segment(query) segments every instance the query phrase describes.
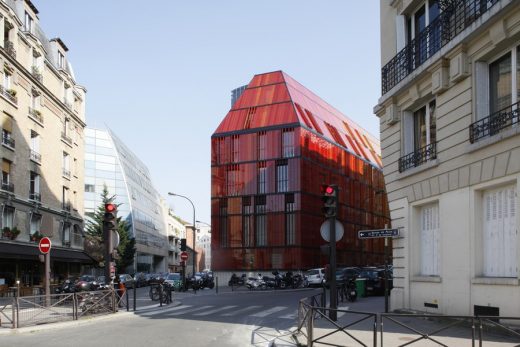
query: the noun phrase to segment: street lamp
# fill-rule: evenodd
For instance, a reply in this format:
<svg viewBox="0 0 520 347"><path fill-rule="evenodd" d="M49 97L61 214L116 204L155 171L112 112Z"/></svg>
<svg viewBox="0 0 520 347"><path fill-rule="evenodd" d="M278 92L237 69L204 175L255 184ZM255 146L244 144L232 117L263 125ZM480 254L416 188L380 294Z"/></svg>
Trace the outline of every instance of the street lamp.
<svg viewBox="0 0 520 347"><path fill-rule="evenodd" d="M210 228L210 231L209 229L208 233L211 233L211 226L210 224L199 220L196 220L196 222L200 224L204 224Z"/></svg>
<svg viewBox="0 0 520 347"><path fill-rule="evenodd" d="M192 201L187 197L179 194L168 192L168 195L181 197L189 201L193 208L193 258L194 256L193 263L193 271L192 276L195 276L195 269L196 257L195 244L196 222L195 211L195 207Z"/></svg>

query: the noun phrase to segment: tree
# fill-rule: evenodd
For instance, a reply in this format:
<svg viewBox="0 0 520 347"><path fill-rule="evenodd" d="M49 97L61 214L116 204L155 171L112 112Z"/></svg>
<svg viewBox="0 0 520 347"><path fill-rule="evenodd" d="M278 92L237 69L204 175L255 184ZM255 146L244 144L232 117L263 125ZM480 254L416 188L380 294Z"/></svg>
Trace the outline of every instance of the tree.
<svg viewBox="0 0 520 347"><path fill-rule="evenodd" d="M86 251L95 259L100 263L104 261L103 223L105 211L105 204L115 202L115 195L110 196L107 187L105 185L101 194L102 202L92 217L87 221L86 228ZM129 232L130 226L126 221L122 220L121 216L117 216L117 231L119 235L120 242L116 250L117 252L117 256L115 260L118 273L123 273L128 266L133 264L136 250L135 245L135 239L131 237ZM122 204L116 204L118 207Z"/></svg>

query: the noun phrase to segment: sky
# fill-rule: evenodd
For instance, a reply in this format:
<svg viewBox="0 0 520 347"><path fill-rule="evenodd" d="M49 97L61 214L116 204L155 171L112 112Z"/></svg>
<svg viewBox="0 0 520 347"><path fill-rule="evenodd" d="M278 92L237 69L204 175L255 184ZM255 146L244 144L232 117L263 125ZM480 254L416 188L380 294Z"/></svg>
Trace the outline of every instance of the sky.
<svg viewBox="0 0 520 347"><path fill-rule="evenodd" d="M189 202L181 198L166 196L169 191L186 196L195 204L196 219L211 223L211 177L210 170L211 136L230 109L231 90L248 83L255 74L282 70L374 135L379 138L379 122L373 111L381 92L380 67L379 0L356 1L352 0L267 0L255 1L233 0L162 0L148 1L126 0L31 0L39 11L40 24L48 38L60 37L69 49L67 56L73 67L77 83L86 87L86 126L101 128L109 127L149 168L154 186L167 201L178 216L189 222L193 220L193 210Z"/></svg>

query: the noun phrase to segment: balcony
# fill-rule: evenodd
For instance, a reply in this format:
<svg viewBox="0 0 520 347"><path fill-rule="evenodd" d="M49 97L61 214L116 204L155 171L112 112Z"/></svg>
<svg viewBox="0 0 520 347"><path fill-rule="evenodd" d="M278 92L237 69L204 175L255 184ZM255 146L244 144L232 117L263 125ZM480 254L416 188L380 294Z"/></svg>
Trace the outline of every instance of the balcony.
<svg viewBox="0 0 520 347"><path fill-rule="evenodd" d="M16 59L16 49L15 51L13 42L6 40L4 43L4 49L8 55L12 57L14 59Z"/></svg>
<svg viewBox="0 0 520 347"><path fill-rule="evenodd" d="M494 113L487 117L470 124L469 129L469 137L471 144L485 137L489 137L519 124L520 120L519 111L520 101Z"/></svg>
<svg viewBox="0 0 520 347"><path fill-rule="evenodd" d="M414 152L400 158L398 163L399 167L399 172L403 172L411 168L419 166L431 160L436 159L436 143L432 143L428 145L419 149Z"/></svg>
<svg viewBox="0 0 520 347"><path fill-rule="evenodd" d="M72 146L72 139L68 136L67 135L65 132L61 132L61 136L62 140L71 146Z"/></svg>
<svg viewBox="0 0 520 347"><path fill-rule="evenodd" d="M14 184L12 183L2 181L1 186L1 190L7 191L13 193L14 193Z"/></svg>
<svg viewBox="0 0 520 347"><path fill-rule="evenodd" d="M41 111L34 109L30 107L29 108L29 116L31 117L40 123L43 124L43 117L41 113Z"/></svg>
<svg viewBox="0 0 520 347"><path fill-rule="evenodd" d="M2 135L2 144L12 149L16 148L15 147L15 140L9 136Z"/></svg>
<svg viewBox="0 0 520 347"><path fill-rule="evenodd" d="M62 169L62 173L63 177L70 179L71 175L70 171L66 169Z"/></svg>
<svg viewBox="0 0 520 347"><path fill-rule="evenodd" d="M35 79L37 79L41 84L43 81L43 76L40 71L38 67L36 66L32 66L31 74L32 74Z"/></svg>
<svg viewBox="0 0 520 347"><path fill-rule="evenodd" d="M446 45L465 29L473 23L499 1L497 0L490 0L486 1L478 0L467 0L465 1L447 1L448 5L443 10L439 16L434 20L412 40L393 58L382 68L382 95L384 95L405 78Z"/></svg>
<svg viewBox="0 0 520 347"><path fill-rule="evenodd" d="M16 105L17 103L17 99L16 94L17 94L16 90L12 89L6 89L5 87L1 86L0 87L0 94L6 98L11 102Z"/></svg>
<svg viewBox="0 0 520 347"><path fill-rule="evenodd" d="M32 192L29 195L29 199L35 201L41 202L41 197L40 193Z"/></svg>
<svg viewBox="0 0 520 347"><path fill-rule="evenodd" d="M62 205L62 209L66 211L69 211L70 213L71 209L71 203L69 202L63 202Z"/></svg>
<svg viewBox="0 0 520 347"><path fill-rule="evenodd" d="M30 160L31 160L37 163L37 164L41 164L41 154L33 150L30 150Z"/></svg>

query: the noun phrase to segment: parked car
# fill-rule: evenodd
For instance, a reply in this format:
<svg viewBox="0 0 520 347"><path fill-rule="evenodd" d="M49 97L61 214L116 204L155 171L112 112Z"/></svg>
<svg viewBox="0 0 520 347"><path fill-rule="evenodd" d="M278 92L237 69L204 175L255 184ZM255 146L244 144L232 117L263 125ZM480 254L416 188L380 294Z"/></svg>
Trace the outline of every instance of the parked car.
<svg viewBox="0 0 520 347"><path fill-rule="evenodd" d="M96 290L98 286L98 282L97 282L95 277L91 275L83 275L76 281L75 286L75 290L78 291L89 291Z"/></svg>
<svg viewBox="0 0 520 347"><path fill-rule="evenodd" d="M131 275L127 274L120 274L119 276L121 283L125 285L126 288L135 288L135 281Z"/></svg>
<svg viewBox="0 0 520 347"><path fill-rule="evenodd" d="M138 274L137 272L134 276L135 283L137 288L146 286L148 284L146 276L146 274L139 272Z"/></svg>
<svg viewBox="0 0 520 347"><path fill-rule="evenodd" d="M345 283L350 279L358 277L360 272L360 269L355 267L346 267L344 268L340 268L336 270L336 282L339 283Z"/></svg>
<svg viewBox="0 0 520 347"><path fill-rule="evenodd" d="M183 283L182 282L182 278L180 274L178 273L169 273L166 277L164 281L167 283L171 286L172 286L173 290L178 291L182 288Z"/></svg>
<svg viewBox="0 0 520 347"><path fill-rule="evenodd" d="M366 293L376 295L384 295L385 283L385 270L380 268L362 268L358 278L366 278ZM389 271L388 282L389 290L393 289L393 279L392 272Z"/></svg>
<svg viewBox="0 0 520 347"><path fill-rule="evenodd" d="M306 272L307 280L310 286L315 285L321 285L325 283L326 282L325 277L325 269L323 268L314 268L316 269L311 269Z"/></svg>

